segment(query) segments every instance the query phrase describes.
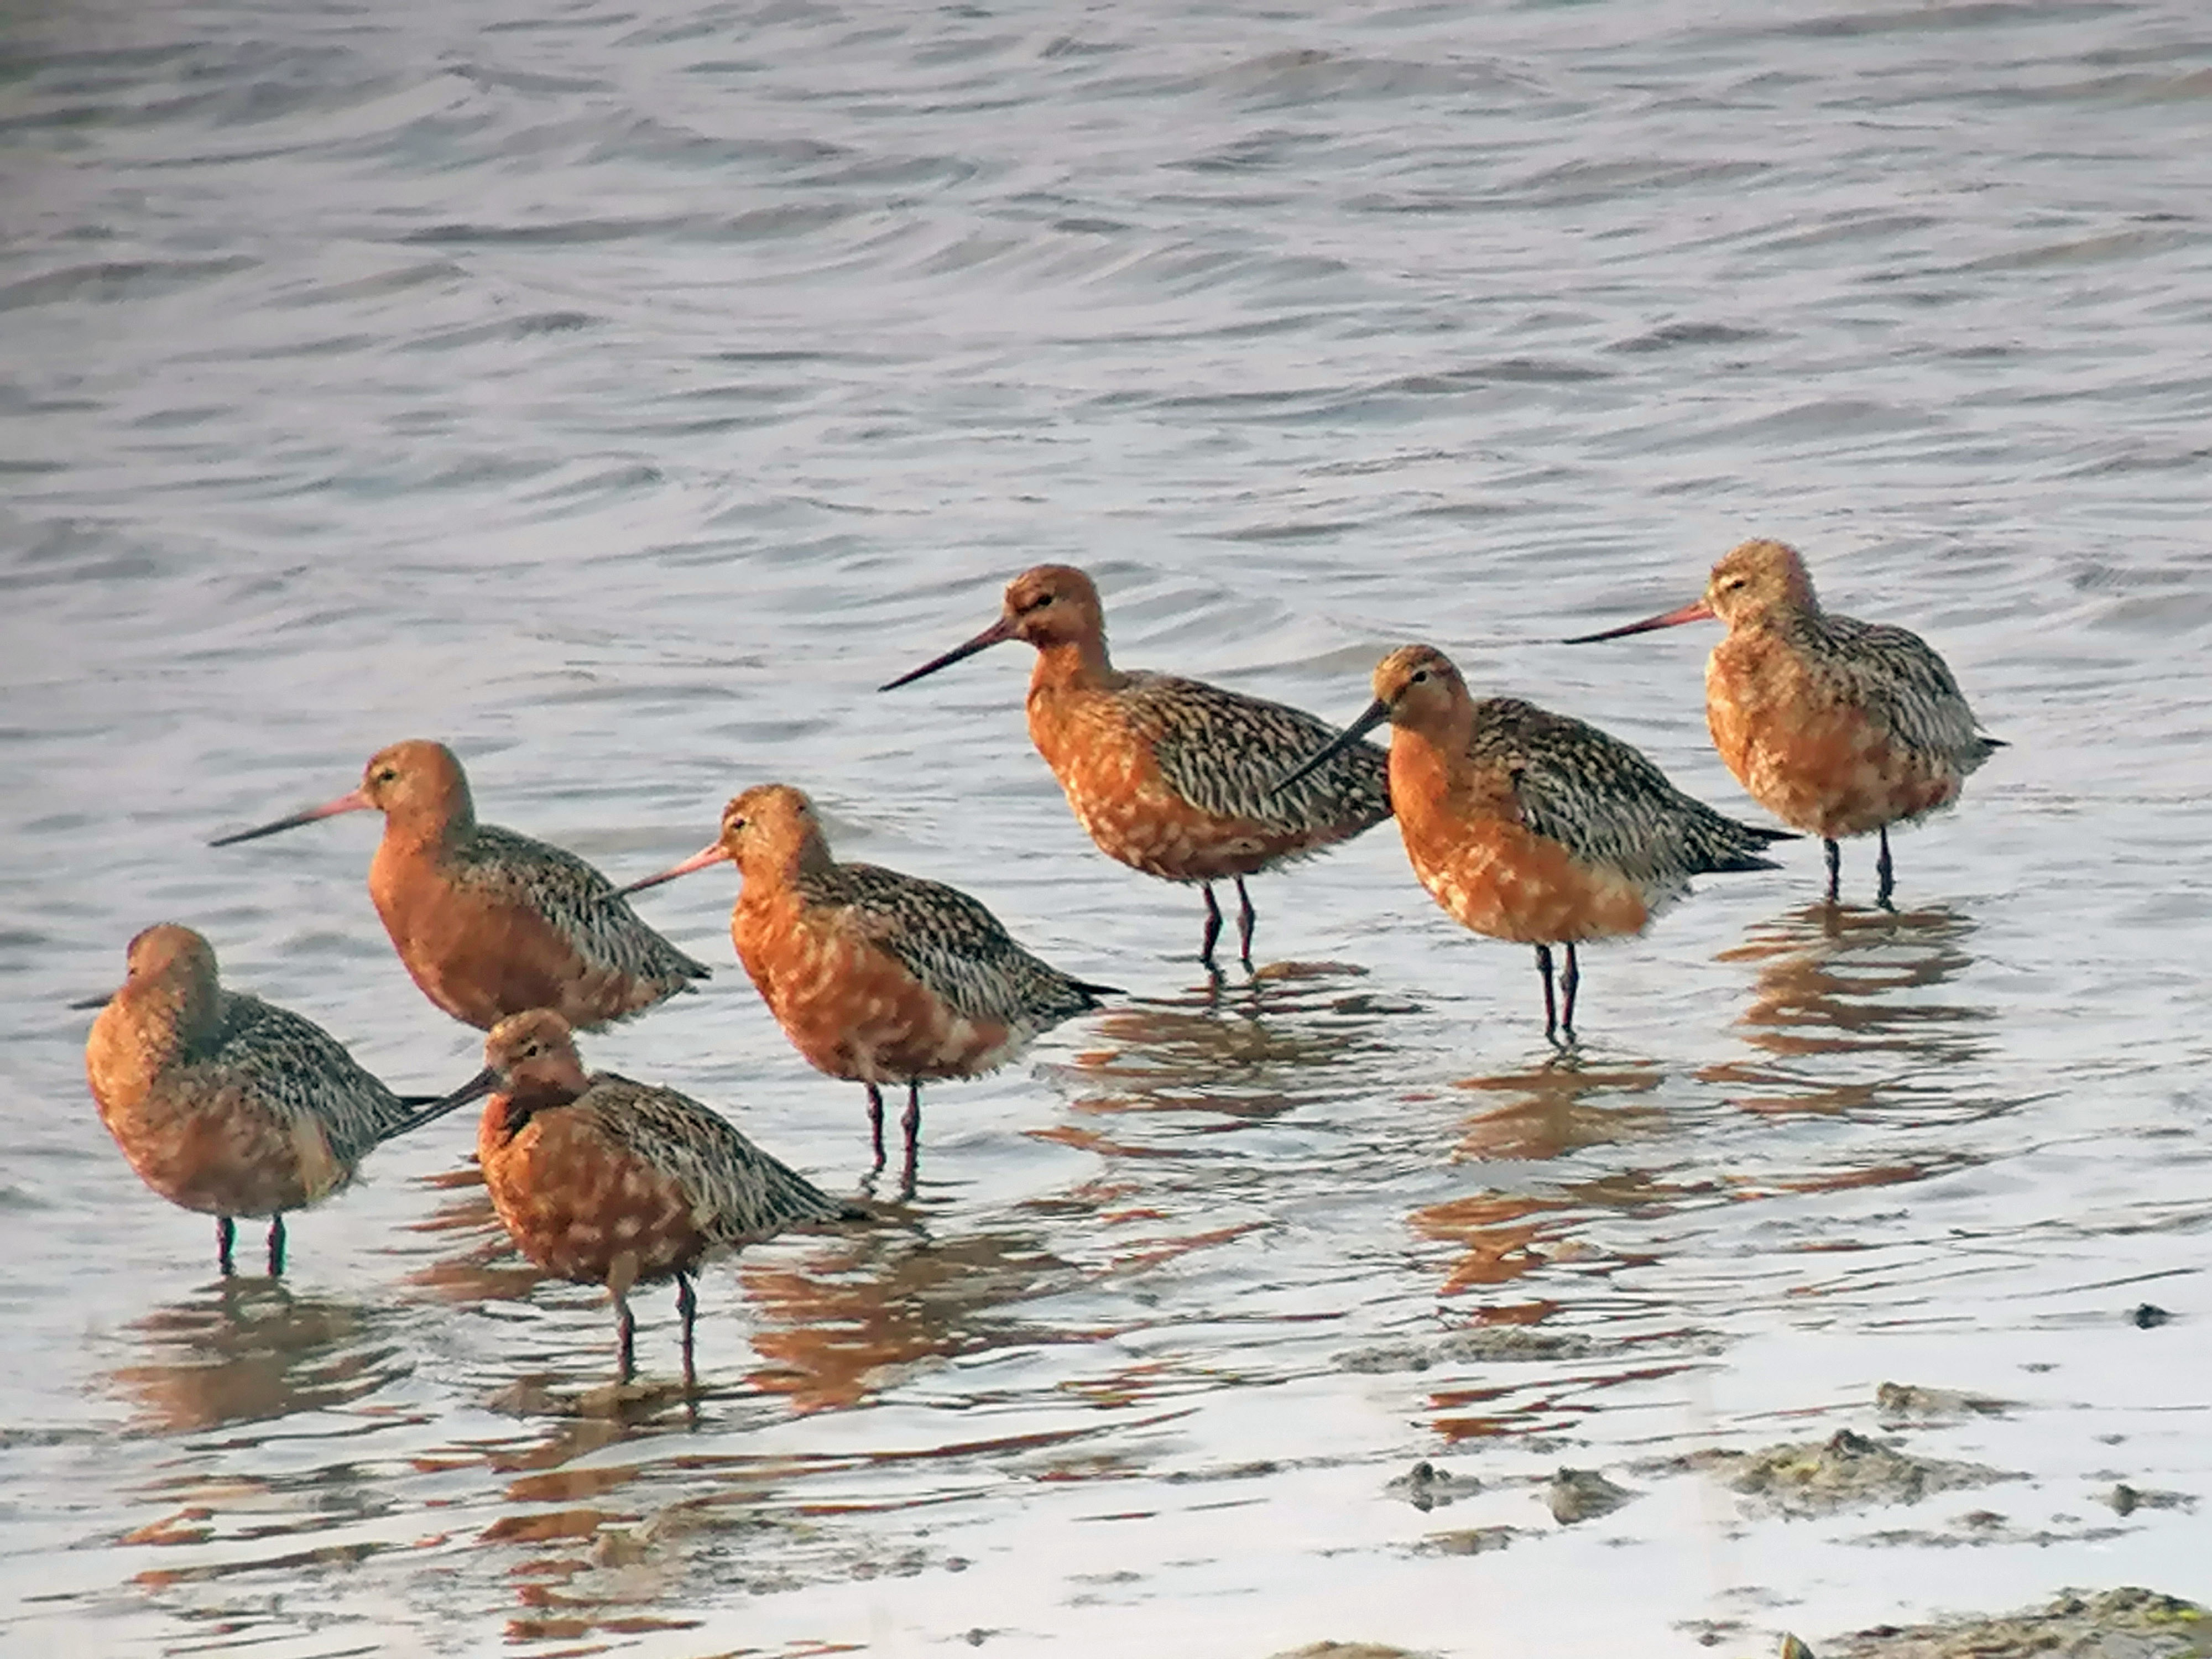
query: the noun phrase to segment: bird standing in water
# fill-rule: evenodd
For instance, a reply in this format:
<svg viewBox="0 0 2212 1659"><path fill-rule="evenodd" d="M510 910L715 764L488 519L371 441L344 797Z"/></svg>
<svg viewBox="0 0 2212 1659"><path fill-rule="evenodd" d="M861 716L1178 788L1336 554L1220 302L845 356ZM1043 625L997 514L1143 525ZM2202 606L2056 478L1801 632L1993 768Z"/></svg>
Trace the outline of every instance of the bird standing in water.
<svg viewBox="0 0 2212 1659"><path fill-rule="evenodd" d="M1510 698L1473 699L1455 666L1435 648L1416 644L1395 650L1373 672L1374 702L1330 746L1340 749L1387 720L1394 729L1389 754L1391 793L1408 857L1419 878L1440 906L1474 932L1534 945L1544 990L1547 1040L1573 1042L1580 941L1641 933L1654 914L1683 893L1697 873L1776 868L1760 851L1787 834L1735 822L1675 789L1641 751L1586 724ZM1554 1004L1553 945L1564 945L1563 1012ZM1322 750L1292 778L1326 759Z"/></svg>
<svg viewBox="0 0 2212 1659"><path fill-rule="evenodd" d="M634 1373L635 1322L626 1296L635 1285L675 1279L685 1382L694 1387L695 1271L708 1253L763 1240L793 1227L857 1218L864 1212L830 1195L754 1145L723 1117L680 1093L605 1073L585 1074L568 1022L553 1010L536 1010L504 1018L487 1036L484 1071L431 1109L441 1112L489 1095L479 1127L477 1157L497 1214L522 1254L548 1273L574 1282L604 1284L617 1313L619 1378L627 1383Z"/></svg>
<svg viewBox="0 0 2212 1659"><path fill-rule="evenodd" d="M775 783L749 788L726 806L717 842L672 868L622 888L627 895L725 860L736 864L742 883L730 925L736 953L793 1047L818 1071L866 1085L876 1168L884 1164L882 1084L906 1084L904 1188L912 1192L917 1156L921 1085L926 1080L978 1076L1012 1060L1037 1034L1092 1007L1116 988L1079 981L1021 949L985 907L956 889L873 866L835 860L808 797L792 787Z"/></svg>
<svg viewBox="0 0 2212 1659"><path fill-rule="evenodd" d="M539 1007L556 1009L577 1029L592 1029L651 1008L711 972L641 921L594 867L567 851L476 820L468 781L457 757L442 744L420 739L392 744L369 760L361 787L331 802L210 843L226 847L343 813L372 809L385 813L385 832L369 867L369 894L405 968L428 999L458 1020L486 1030L509 1015Z"/></svg>
<svg viewBox="0 0 2212 1659"><path fill-rule="evenodd" d="M1758 538L1738 544L1713 567L1702 598L1675 611L1565 641L1583 644L1710 618L1722 620L1729 632L1709 656L1706 672L1707 720L1716 747L1747 793L1789 825L1821 837L1826 862L1826 901L1838 899L1841 838L1878 833L1878 904L1890 906L1895 880L1887 830L1954 802L1965 781L2002 743L1984 735L1944 660L1918 636L1898 626L1869 623L1823 611L1800 555L1781 542Z"/></svg>
<svg viewBox="0 0 2212 1659"><path fill-rule="evenodd" d="M1285 771L1334 735L1328 724L1295 708L1186 678L1115 667L1109 656L1102 603L1091 577L1073 567L1040 565L1008 584L1000 619L966 642L884 686L889 691L1006 640L1022 639L1038 651L1026 702L1031 740L1060 783L1079 823L1107 855L1155 878L1201 884L1207 912L1200 958L1212 970L1222 920L1212 884L1233 879L1238 896L1240 960L1250 971L1255 914L1244 878L1347 840L1389 817L1391 809L1384 754L1369 744L1342 749L1293 787L1283 787Z"/></svg>
<svg viewBox="0 0 2212 1659"><path fill-rule="evenodd" d="M215 951L202 934L179 924L160 924L143 930L129 944L125 984L100 1006L85 1050L88 1079L102 1121L142 1181L173 1204L216 1217L219 1269L233 1273L234 1217L270 1217L266 1260L271 1277L283 1272L286 1238L283 1215L320 1203L348 1185L371 1149L439 1115L395 1095L356 1063L340 1043L311 1021L252 996L221 988Z"/></svg>

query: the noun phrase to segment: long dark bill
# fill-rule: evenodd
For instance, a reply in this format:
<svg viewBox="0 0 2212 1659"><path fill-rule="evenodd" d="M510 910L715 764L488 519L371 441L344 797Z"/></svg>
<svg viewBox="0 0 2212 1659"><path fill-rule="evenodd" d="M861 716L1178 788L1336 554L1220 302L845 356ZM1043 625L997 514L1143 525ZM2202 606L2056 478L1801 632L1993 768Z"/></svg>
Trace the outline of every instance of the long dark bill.
<svg viewBox="0 0 2212 1659"><path fill-rule="evenodd" d="M495 1067L486 1066L460 1088L446 1096L435 1099L390 1131L383 1139L406 1133L440 1119L463 1106L493 1094L500 1083L500 1073Z"/></svg>
<svg viewBox="0 0 2212 1659"><path fill-rule="evenodd" d="M1566 644L1596 642L1690 623L1712 619L1715 614L1703 599L1679 609L1612 629L1561 641Z"/></svg>
<svg viewBox="0 0 2212 1659"><path fill-rule="evenodd" d="M879 687L879 691L888 691L915 681L1013 636L1014 626L1012 619L1003 617L974 637L936 658Z"/></svg>
<svg viewBox="0 0 2212 1659"><path fill-rule="evenodd" d="M255 828L213 840L208 844L217 848L263 837L330 817L354 811L372 810L371 804L356 790L330 802Z"/></svg>
<svg viewBox="0 0 2212 1659"><path fill-rule="evenodd" d="M1273 787L1277 793L1304 778L1389 718L1390 706L1384 699L1376 698L1357 720L1328 744L1293 770L1275 781Z"/></svg>

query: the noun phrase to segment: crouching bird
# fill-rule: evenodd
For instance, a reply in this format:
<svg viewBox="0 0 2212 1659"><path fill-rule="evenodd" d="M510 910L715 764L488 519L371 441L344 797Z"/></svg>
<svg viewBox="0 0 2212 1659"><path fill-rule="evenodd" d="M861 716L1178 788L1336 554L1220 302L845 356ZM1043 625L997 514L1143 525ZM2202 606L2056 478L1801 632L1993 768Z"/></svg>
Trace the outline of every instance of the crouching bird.
<svg viewBox="0 0 2212 1659"><path fill-rule="evenodd" d="M488 1033L483 1071L429 1110L447 1111L489 1095L479 1127L477 1152L495 1210L518 1249L538 1267L559 1278L606 1285L617 1316L619 1378L633 1376L635 1322L626 1297L635 1285L676 1281L685 1385L695 1387L693 1275L704 1257L809 1224L865 1218L868 1212L830 1195L752 1143L723 1117L683 1094L606 1073L586 1074L566 1018L543 1008L508 1017Z"/></svg>
<svg viewBox="0 0 2212 1659"><path fill-rule="evenodd" d="M126 982L110 997L76 1006L100 1006L86 1043L87 1077L102 1121L146 1186L183 1208L216 1215L220 1271L232 1273L234 1217L268 1217L267 1271L281 1275L286 1255L285 1214L313 1206L345 1188L373 1148L441 1114L422 1099L399 1097L362 1068L337 1041L309 1020L252 996L222 988L215 951L204 937L182 924L163 923L143 930L129 943Z"/></svg>

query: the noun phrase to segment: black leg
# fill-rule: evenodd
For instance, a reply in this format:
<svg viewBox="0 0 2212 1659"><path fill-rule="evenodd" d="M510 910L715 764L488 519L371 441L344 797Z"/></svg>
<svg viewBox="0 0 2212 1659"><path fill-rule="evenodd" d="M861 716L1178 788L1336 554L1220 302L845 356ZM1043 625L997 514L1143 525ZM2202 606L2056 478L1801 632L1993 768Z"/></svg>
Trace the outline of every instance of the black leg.
<svg viewBox="0 0 2212 1659"><path fill-rule="evenodd" d="M1575 1042L1574 1015L1580 976L1576 942L1569 941L1565 945L1565 959L1560 983L1564 1007L1560 1030L1570 1046Z"/></svg>
<svg viewBox="0 0 2212 1659"><path fill-rule="evenodd" d="M872 1175L882 1169L885 1160L884 1136L884 1104L878 1087L872 1082L866 1085L874 1160L871 1171Z"/></svg>
<svg viewBox="0 0 2212 1659"><path fill-rule="evenodd" d="M1214 951L1223 924L1223 919L1211 883L1201 884L1206 911L1206 918L1199 959L1210 969L1215 968Z"/></svg>
<svg viewBox="0 0 2212 1659"><path fill-rule="evenodd" d="M695 1364L694 1340L696 1301L692 1281L686 1273L679 1269L676 1274L678 1307L681 1322L683 1370L686 1392L696 1390L696 1383Z"/></svg>
<svg viewBox="0 0 2212 1659"><path fill-rule="evenodd" d="M216 1224L219 1271L227 1278L234 1273L234 1224L229 1216L218 1216Z"/></svg>
<svg viewBox="0 0 2212 1659"><path fill-rule="evenodd" d="M1832 839L1823 839L1826 871L1826 902L1832 905L1838 902L1839 895L1840 849L1838 842Z"/></svg>
<svg viewBox="0 0 2212 1659"><path fill-rule="evenodd" d="M1540 944L1534 947L1542 984L1547 1018L1545 1035L1548 1041L1556 1041L1557 1020L1553 982L1553 961L1548 945Z"/></svg>
<svg viewBox="0 0 2212 1659"><path fill-rule="evenodd" d="M1893 909L1892 897L1893 888L1893 865L1886 826L1881 828L1877 867L1878 881L1877 904L1884 909Z"/></svg>
<svg viewBox="0 0 2212 1659"><path fill-rule="evenodd" d="M612 1293L617 1318L618 1344L618 1382L626 1384L633 1379L635 1369L634 1357L635 1322L625 1297L620 1291Z"/></svg>
<svg viewBox="0 0 2212 1659"><path fill-rule="evenodd" d="M271 1278L281 1277L285 1265L286 1232L281 1213L273 1215L267 1237L267 1259L268 1273Z"/></svg>
<svg viewBox="0 0 2212 1659"><path fill-rule="evenodd" d="M921 1119L920 1079L914 1079L908 1084L908 1102L902 1118L902 1125L904 1133L904 1155L902 1176L902 1197L911 1200L915 1190L918 1164L919 1133Z"/></svg>
<svg viewBox="0 0 2212 1659"><path fill-rule="evenodd" d="M1248 974L1253 971L1252 939L1255 920L1255 912L1246 887L1243 877L1240 875L1234 878L1240 902L1239 923L1241 961Z"/></svg>

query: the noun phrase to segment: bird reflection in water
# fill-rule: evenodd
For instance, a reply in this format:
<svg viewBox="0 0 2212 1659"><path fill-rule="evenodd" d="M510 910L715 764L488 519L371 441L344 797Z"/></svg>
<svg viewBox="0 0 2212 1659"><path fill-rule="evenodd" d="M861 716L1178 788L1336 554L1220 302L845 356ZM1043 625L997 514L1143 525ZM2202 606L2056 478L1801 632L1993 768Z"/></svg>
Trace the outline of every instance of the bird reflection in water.
<svg viewBox="0 0 2212 1659"><path fill-rule="evenodd" d="M1553 1159L1585 1147L1662 1135L1669 1128L1664 1110L1638 1098L1657 1088L1664 1075L1657 1062L1644 1060L1599 1061L1569 1053L1528 1070L1461 1081L1454 1087L1474 1093L1483 1104L1464 1126L1455 1155L1466 1159Z"/></svg>
<svg viewBox="0 0 2212 1659"><path fill-rule="evenodd" d="M717 1417L748 1396L780 1395L802 1412L856 1404L913 1365L1007 1346L1085 1339L1095 1334L1033 1330L995 1309L1069 1288L1080 1276L1031 1234L1003 1231L934 1239L919 1230L893 1224L848 1235L792 1240L743 1257L733 1276L746 1304L727 1316L751 1325L750 1345L762 1361L742 1382L706 1388L690 1401L695 1425L699 1404L726 1401ZM549 1469L632 1431L668 1426L663 1419L686 1401L676 1390L650 1382L602 1388L580 1368L574 1375L532 1373L486 1380L495 1406L526 1417L556 1419L555 1438L510 1453L507 1467ZM444 1203L415 1230L439 1235L450 1251L410 1275L410 1281L457 1304L520 1302L545 1276L514 1255L472 1166L434 1181L451 1189Z"/></svg>
<svg viewBox="0 0 2212 1659"><path fill-rule="evenodd" d="M1642 1098L1659 1087L1664 1073L1655 1060L1598 1060L1584 1054L1566 1053L1527 1070L1462 1080L1454 1087L1475 1096L1480 1106L1462 1125L1455 1161L1547 1164L1598 1146L1662 1138L1671 1127L1664 1109ZM1447 1274L1445 1294L1504 1285L1557 1261L1594 1260L1596 1253L1572 1235L1595 1214L1666 1209L1680 1201L1689 1189L1626 1169L1565 1183L1548 1173L1420 1208L1410 1218L1416 1233L1458 1246L1462 1253Z"/></svg>
<svg viewBox="0 0 2212 1659"><path fill-rule="evenodd" d="M1738 1106L1760 1111L1841 1113L1905 1106L1922 1111L1951 1092L1931 1067L1954 1067L1980 1058L1988 1046L1980 1035L1993 1018L1990 1010L1925 994L1958 979L1976 960L1965 945L1974 924L1944 906L1894 913L1817 904L1792 911L1753 929L1746 943L1720 953L1720 961L1755 964L1753 996L1737 1022L1747 1043L1765 1060L1717 1065L1703 1073L1706 1081L1750 1086L1759 1092L1735 1097ZM1841 1071L1823 1062L1856 1056L1872 1065L1856 1072ZM1975 1115L1988 1109L1986 1103L1966 1103Z"/></svg>
<svg viewBox="0 0 2212 1659"><path fill-rule="evenodd" d="M1133 1000L1093 1019L1090 1032L1102 1045L1081 1054L1060 1076L1081 1094L1073 1109L1081 1115L1207 1114L1206 1133L1273 1120L1330 1091L1329 1069L1388 1049L1384 1019L1415 1008L1357 988L1363 969L1334 963L1275 963L1261 969L1247 989L1227 996L1205 987L1177 999ZM1036 1133L1042 1138L1109 1153L1118 1148L1099 1132L1072 1125Z"/></svg>
<svg viewBox="0 0 2212 1659"><path fill-rule="evenodd" d="M854 1406L916 1368L955 1358L1006 1347L1090 1340L1103 1333L1030 1325L1008 1310L1014 1304L1065 1291L1082 1280L1077 1268L1048 1251L1039 1237L1018 1231L987 1232L944 1238L882 1229L814 1242L802 1253L746 1258L738 1273L757 1325L752 1345L765 1363L749 1379L754 1388L786 1396L794 1409L805 1412Z"/></svg>
<svg viewBox="0 0 2212 1659"><path fill-rule="evenodd" d="M141 1426L169 1433L191 1433L232 1423L264 1420L345 1406L405 1374L410 1364L396 1343L380 1340L374 1311L327 1297L296 1294L278 1279L228 1279L135 1322L133 1328L145 1357L110 1374L117 1390L135 1404Z"/></svg>

